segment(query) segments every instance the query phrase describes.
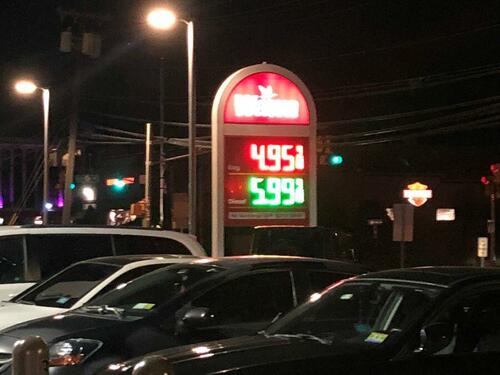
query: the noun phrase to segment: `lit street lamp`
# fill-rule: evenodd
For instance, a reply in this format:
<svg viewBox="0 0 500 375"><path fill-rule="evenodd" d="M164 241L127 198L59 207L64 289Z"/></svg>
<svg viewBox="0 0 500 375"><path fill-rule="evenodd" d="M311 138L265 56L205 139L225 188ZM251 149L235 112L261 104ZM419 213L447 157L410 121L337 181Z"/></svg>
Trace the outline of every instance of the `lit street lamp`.
<svg viewBox="0 0 500 375"><path fill-rule="evenodd" d="M189 165L188 188L188 225L190 234L196 235L196 206L197 200L196 177L196 149L195 145L196 141L196 95L194 83L195 78L194 63L194 27L193 22L180 19L178 20L187 25L187 44L188 66L188 125ZM147 21L150 27L159 30L167 30L173 27L177 23L177 18L175 14L167 9L163 8L158 8L151 11L147 17Z"/></svg>
<svg viewBox="0 0 500 375"><path fill-rule="evenodd" d="M50 91L46 88L39 87L31 81L23 80L16 82L15 88L18 93L22 95L32 95L37 89L42 91L43 111L44 141L43 139L43 197L42 212L43 224L48 225L48 212L50 204L48 200L48 141L49 119L49 113Z"/></svg>

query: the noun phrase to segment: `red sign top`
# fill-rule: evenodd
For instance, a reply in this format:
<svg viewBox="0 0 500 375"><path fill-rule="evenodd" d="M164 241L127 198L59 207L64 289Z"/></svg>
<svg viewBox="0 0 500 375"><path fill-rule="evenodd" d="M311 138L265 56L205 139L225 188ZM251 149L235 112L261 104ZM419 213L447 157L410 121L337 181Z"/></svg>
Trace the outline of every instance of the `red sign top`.
<svg viewBox="0 0 500 375"><path fill-rule="evenodd" d="M310 121L310 115L306 100L300 89L292 81L285 77L276 73L268 72L259 72L248 76L241 80L234 88L227 99L224 111L224 123L249 124L274 124L297 125L308 125Z"/></svg>

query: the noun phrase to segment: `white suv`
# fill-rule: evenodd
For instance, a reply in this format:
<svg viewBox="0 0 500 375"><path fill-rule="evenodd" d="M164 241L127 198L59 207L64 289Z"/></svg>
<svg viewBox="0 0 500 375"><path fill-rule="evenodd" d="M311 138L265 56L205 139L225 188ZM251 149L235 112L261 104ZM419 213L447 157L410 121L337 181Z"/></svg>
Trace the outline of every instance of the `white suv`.
<svg viewBox="0 0 500 375"><path fill-rule="evenodd" d="M47 278L71 264L83 260L97 257L123 255L146 254L179 254L199 256L206 256L206 252L193 236L186 234L172 231L148 229L115 227L96 227L62 226L58 227L22 226L0 227L0 300L8 300L40 280Z"/></svg>

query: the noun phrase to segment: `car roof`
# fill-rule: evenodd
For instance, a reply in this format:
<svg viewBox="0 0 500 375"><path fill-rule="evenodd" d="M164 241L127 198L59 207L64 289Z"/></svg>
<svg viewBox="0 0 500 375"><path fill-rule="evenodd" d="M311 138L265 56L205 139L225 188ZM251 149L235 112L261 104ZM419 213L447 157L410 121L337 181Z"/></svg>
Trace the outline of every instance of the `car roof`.
<svg viewBox="0 0 500 375"><path fill-rule="evenodd" d="M96 263L113 265L122 266L136 262L140 262L150 260L166 260L164 261L172 260L176 262L180 260L184 260L187 262L189 262L199 258L191 255L162 254L143 254L139 255L133 255L111 256L95 258L84 260L76 263L81 264Z"/></svg>
<svg viewBox="0 0 500 375"><path fill-rule="evenodd" d="M68 226L62 225L21 225L19 226L0 226L0 236L29 234L36 235L50 234L55 235L67 235L71 234L92 235L131 235L151 237L167 238L178 241L185 246L194 255L201 256L205 256L206 252L197 240L195 236L185 233L169 230L165 230L152 228L130 227L95 226L83 225L72 225Z"/></svg>
<svg viewBox="0 0 500 375"><path fill-rule="evenodd" d="M401 269L395 269L369 273L360 276L355 279L372 279L389 280L430 284L443 287L452 287L457 284L480 279L496 279L500 280L500 269L492 268L466 267L452 266L430 266L426 267L421 267Z"/></svg>
<svg viewBox="0 0 500 375"><path fill-rule="evenodd" d="M245 255L243 256L231 256L219 258L206 258L193 261L193 264L205 264L213 266L217 266L228 269L245 268L273 267L290 265L305 266L322 269L334 270L347 273L358 274L368 272L367 268L361 265L352 263L326 259L291 256L261 255Z"/></svg>

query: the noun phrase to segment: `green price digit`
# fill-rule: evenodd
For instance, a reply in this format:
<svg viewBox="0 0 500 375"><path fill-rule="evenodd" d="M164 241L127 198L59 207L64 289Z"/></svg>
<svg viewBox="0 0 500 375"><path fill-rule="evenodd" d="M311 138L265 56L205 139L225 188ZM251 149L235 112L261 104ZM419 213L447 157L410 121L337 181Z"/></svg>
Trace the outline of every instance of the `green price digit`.
<svg viewBox="0 0 500 375"><path fill-rule="evenodd" d="M250 192L253 196L257 195L257 199L251 199L251 204L254 205L266 205L267 203L265 196L266 190L258 186L265 179L258 177L251 177L249 181L249 184Z"/></svg>
<svg viewBox="0 0 500 375"><path fill-rule="evenodd" d="M285 206L290 206L295 204L295 182L293 178L284 178L282 181L282 194L284 195L288 195L288 198L284 199L283 198L282 204Z"/></svg>
<svg viewBox="0 0 500 375"><path fill-rule="evenodd" d="M277 178L271 178L273 177L267 179L266 185L266 189L269 194L269 195L273 196L272 198L268 199L268 204L272 206L277 206L281 204L281 179Z"/></svg>
<svg viewBox="0 0 500 375"><path fill-rule="evenodd" d="M254 206L291 206L301 204L303 204L305 199L304 186L304 182L302 178L298 178L256 177L250 177L249 182L250 204Z"/></svg>
<svg viewBox="0 0 500 375"><path fill-rule="evenodd" d="M295 198L295 203L301 204L304 203L305 198L304 187L304 182L302 178L299 178L295 179L295 194L294 200Z"/></svg>

